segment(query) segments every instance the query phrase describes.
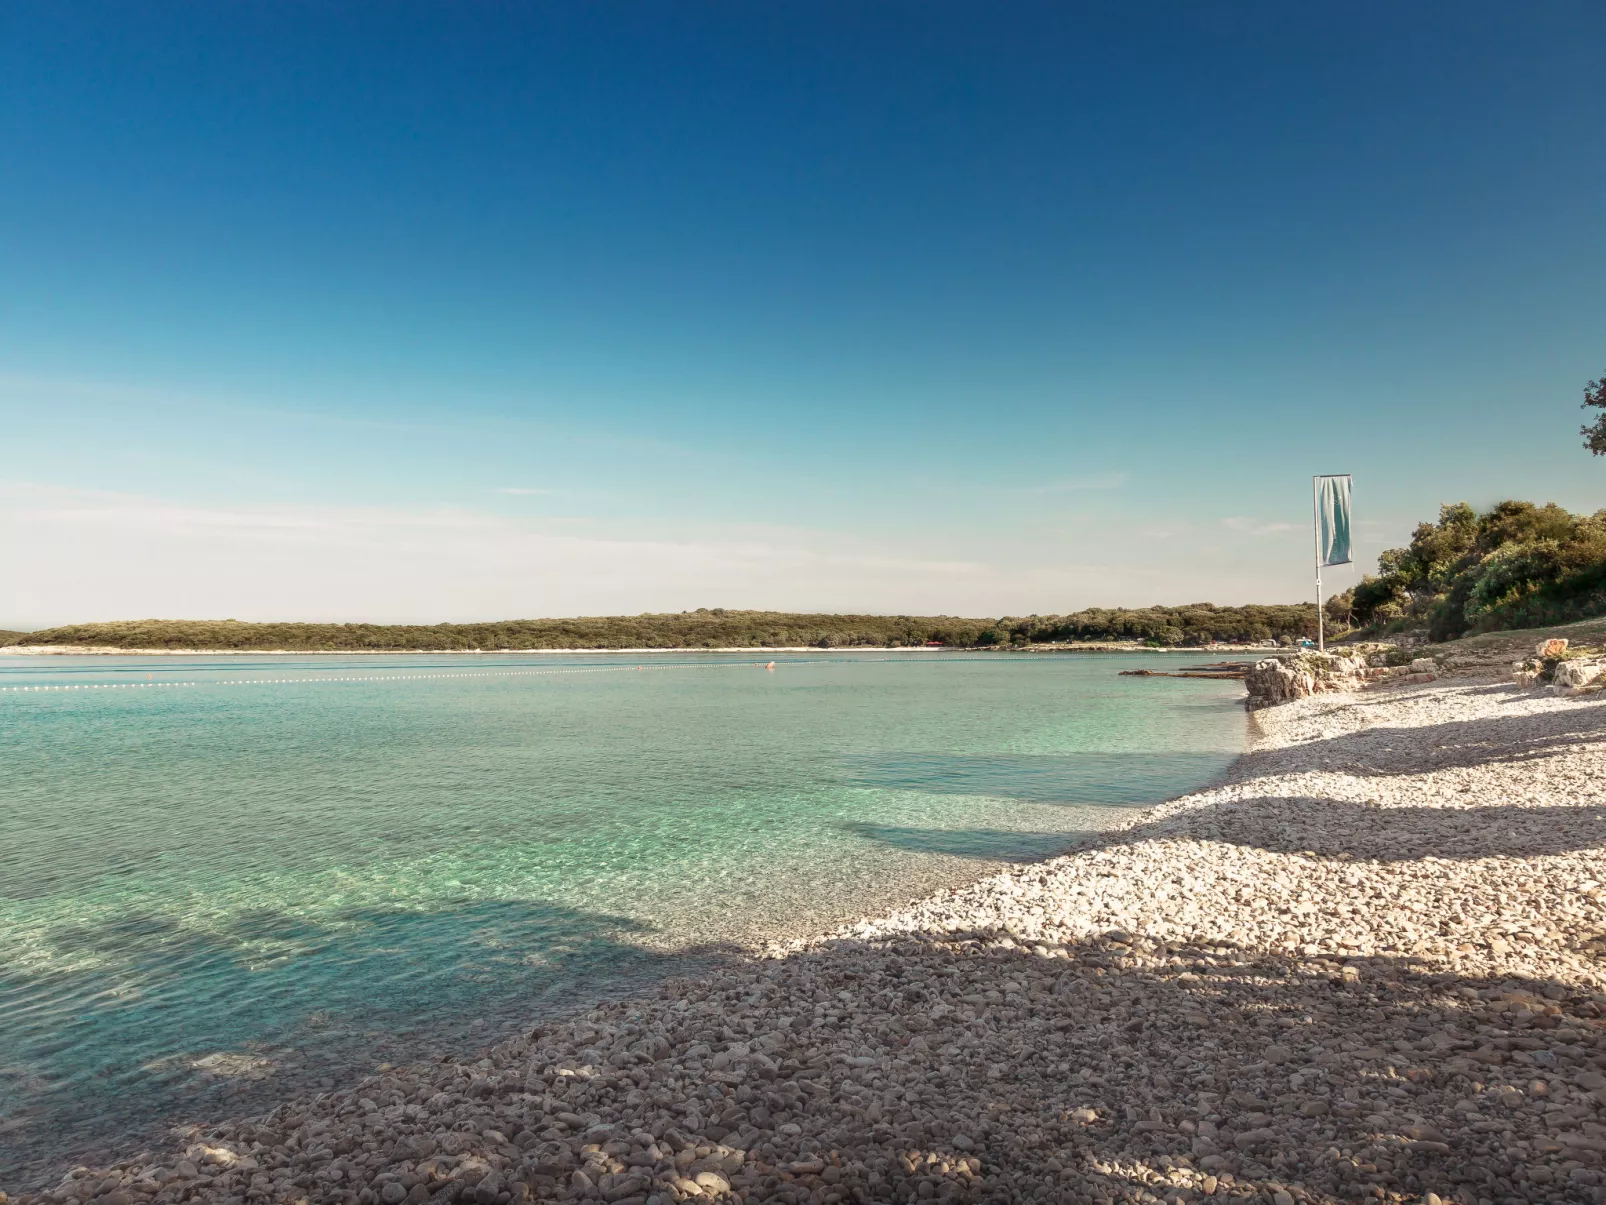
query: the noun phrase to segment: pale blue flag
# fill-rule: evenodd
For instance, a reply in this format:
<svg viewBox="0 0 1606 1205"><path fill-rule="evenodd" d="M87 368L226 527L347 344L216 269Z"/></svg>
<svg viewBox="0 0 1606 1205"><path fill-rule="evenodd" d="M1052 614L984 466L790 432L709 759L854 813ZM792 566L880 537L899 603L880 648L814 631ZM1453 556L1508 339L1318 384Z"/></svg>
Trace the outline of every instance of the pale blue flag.
<svg viewBox="0 0 1606 1205"><path fill-rule="evenodd" d="M1320 475L1316 479L1316 503L1319 564L1323 566L1351 563L1351 475Z"/></svg>

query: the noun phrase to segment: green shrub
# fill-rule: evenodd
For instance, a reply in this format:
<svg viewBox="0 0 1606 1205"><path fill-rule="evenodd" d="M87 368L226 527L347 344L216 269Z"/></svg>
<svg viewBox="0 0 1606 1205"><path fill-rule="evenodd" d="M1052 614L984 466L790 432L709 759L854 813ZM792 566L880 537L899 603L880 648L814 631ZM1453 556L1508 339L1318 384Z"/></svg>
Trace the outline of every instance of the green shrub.
<svg viewBox="0 0 1606 1205"><path fill-rule="evenodd" d="M1380 574L1363 580L1353 591L1351 609L1356 624L1374 629L1426 624L1432 640L1446 640L1472 632L1544 625L1606 613L1606 510L1587 516L1574 515L1557 505L1507 500L1480 515L1464 503L1442 507L1438 523L1418 526L1407 548L1389 550L1379 557Z"/></svg>

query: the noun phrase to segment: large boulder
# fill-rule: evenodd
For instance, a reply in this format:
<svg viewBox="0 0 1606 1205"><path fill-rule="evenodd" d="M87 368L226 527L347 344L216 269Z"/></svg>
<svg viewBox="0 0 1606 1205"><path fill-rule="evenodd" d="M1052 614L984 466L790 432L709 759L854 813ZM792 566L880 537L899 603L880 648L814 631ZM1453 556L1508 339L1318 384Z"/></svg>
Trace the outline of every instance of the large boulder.
<svg viewBox="0 0 1606 1205"><path fill-rule="evenodd" d="M1553 673L1552 682L1556 687L1577 690L1584 688L1596 682L1606 671L1606 664L1579 659L1562 661L1557 664Z"/></svg>
<svg viewBox="0 0 1606 1205"><path fill-rule="evenodd" d="M1367 667L1365 657L1305 651L1290 659L1266 658L1252 666L1244 675L1248 691L1247 706L1252 710L1273 706L1324 691L1350 691L1359 689L1366 677Z"/></svg>
<svg viewBox="0 0 1606 1205"><path fill-rule="evenodd" d="M1273 706L1307 696L1314 692L1314 679L1309 673L1295 668L1289 663L1277 658L1267 658L1256 663L1245 672L1245 683L1248 690L1247 706L1252 710Z"/></svg>

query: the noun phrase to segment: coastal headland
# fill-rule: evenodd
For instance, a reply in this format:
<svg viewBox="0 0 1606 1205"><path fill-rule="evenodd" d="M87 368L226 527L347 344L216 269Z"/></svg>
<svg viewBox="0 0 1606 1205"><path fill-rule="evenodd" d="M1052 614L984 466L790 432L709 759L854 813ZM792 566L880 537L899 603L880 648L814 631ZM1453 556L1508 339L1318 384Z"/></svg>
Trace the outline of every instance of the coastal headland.
<svg viewBox="0 0 1606 1205"><path fill-rule="evenodd" d="M684 612L436 624L325 623L155 619L74 624L30 632L0 631L0 651L10 654L30 652L108 652L149 654L164 652L315 652L726 651L861 648L989 648L1040 645L1138 647L1289 642L1316 634L1315 604L1219 606L1202 603L1179 607L1095 608L1064 615L988 618L935 616L800 613L703 608Z"/></svg>
<svg viewBox="0 0 1606 1205"><path fill-rule="evenodd" d="M1259 1201L1606 1201L1606 709L1599 696L1534 691L1486 673L1313 696L1253 715L1254 744L1223 783L1163 805L1061 857L1007 871L818 939L788 942L710 972L438 1063L394 1067L251 1118L193 1118L159 1143L93 1167L60 1169L13 1200L36 1202L320 1201L499 1205L522 1200L843 1202L848 1200Z"/></svg>

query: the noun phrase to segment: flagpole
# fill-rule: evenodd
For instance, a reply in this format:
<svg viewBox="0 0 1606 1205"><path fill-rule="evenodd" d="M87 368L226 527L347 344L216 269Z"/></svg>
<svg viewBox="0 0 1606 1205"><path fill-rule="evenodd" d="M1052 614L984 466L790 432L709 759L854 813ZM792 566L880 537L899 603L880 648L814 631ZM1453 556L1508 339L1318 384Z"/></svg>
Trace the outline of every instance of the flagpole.
<svg viewBox="0 0 1606 1205"><path fill-rule="evenodd" d="M1321 534L1320 529L1319 476L1313 476L1313 531L1316 590L1316 605L1318 629L1318 651L1325 651L1322 606L1321 563Z"/></svg>

